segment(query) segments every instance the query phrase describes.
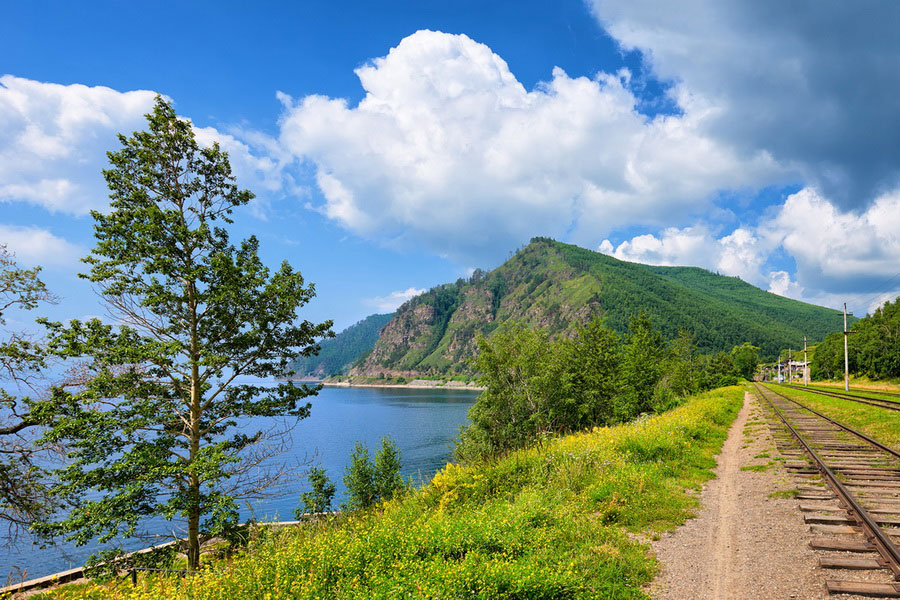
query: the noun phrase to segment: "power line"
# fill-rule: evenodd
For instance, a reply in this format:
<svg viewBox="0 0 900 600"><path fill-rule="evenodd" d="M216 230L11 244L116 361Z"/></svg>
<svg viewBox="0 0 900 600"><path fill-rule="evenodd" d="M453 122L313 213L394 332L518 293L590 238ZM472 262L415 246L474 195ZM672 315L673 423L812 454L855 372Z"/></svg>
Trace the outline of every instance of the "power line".
<svg viewBox="0 0 900 600"><path fill-rule="evenodd" d="M871 302L887 294L893 294L897 289L890 283L894 280L900 278L900 272L897 273L866 293L870 293L874 290L878 290L875 294L870 296L866 299L858 302L867 310Z"/></svg>

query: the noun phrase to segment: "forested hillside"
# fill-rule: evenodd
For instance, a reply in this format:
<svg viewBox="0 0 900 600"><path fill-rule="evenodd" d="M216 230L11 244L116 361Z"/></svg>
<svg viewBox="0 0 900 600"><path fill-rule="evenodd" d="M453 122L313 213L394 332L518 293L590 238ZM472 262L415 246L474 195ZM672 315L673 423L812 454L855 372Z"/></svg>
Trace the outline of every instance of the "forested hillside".
<svg viewBox="0 0 900 600"><path fill-rule="evenodd" d="M876 379L900 377L900 298L896 298L893 303L889 301L870 315L854 323L850 328L851 332L848 343L848 359L850 372ZM842 332L829 334L822 343L818 345L812 359L811 373L814 378L843 378L844 367L843 340Z"/></svg>
<svg viewBox="0 0 900 600"><path fill-rule="evenodd" d="M350 371L355 374L375 376L380 373L396 375L437 374L470 371L469 359L475 355L477 334L488 335L504 322L514 319L528 326L547 330L552 335L569 334L599 315L609 328L624 334L632 315L644 311L667 340L675 338L681 329L693 334L700 352L726 351L746 341L760 347L762 356L775 356L780 348L800 344L804 335L815 341L841 328L841 319L835 311L774 295L733 277L722 276L694 267L657 267L622 261L606 255L546 238L537 238L492 272L476 271L471 278L439 286L405 303L385 327L370 354Z"/></svg>
<svg viewBox="0 0 900 600"><path fill-rule="evenodd" d="M333 338L324 340L321 344L321 349L317 356L302 357L293 363L292 368L296 375L321 377L345 372L352 364L372 350L380 331L393 317L394 313L387 314L373 314L340 332Z"/></svg>

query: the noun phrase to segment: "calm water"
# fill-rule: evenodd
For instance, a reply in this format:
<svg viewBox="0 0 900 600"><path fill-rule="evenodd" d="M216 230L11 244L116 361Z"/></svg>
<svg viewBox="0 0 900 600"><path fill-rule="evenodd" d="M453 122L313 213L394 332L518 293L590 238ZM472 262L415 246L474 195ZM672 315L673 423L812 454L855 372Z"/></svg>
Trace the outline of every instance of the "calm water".
<svg viewBox="0 0 900 600"><path fill-rule="evenodd" d="M465 424L467 410L474 402L478 392L462 390L351 388L326 388L313 398L311 416L299 422L291 433L292 446L278 458L291 466L312 460L315 465L325 469L338 488L335 506L344 500L345 488L341 480L352 449L356 441L368 444L373 457L381 436L391 436L401 452L404 478L426 481L450 459L452 442L460 426ZM67 546L41 550L24 539L15 548L0 550L0 575L27 568L27 578L38 577L81 565L95 549L91 547L74 548ZM277 497L260 501L252 506L253 515L260 520L291 520L298 505L299 492L305 491L305 482L297 482L297 488ZM163 524L163 531L171 531L175 522ZM250 513L244 510L245 519Z"/></svg>

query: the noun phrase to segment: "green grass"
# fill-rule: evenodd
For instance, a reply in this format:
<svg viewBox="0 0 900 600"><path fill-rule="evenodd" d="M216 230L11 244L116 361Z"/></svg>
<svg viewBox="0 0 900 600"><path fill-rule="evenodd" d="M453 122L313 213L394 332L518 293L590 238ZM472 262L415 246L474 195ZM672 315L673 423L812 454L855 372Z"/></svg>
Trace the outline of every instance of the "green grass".
<svg viewBox="0 0 900 600"><path fill-rule="evenodd" d="M847 400L824 396L809 392L787 388L780 386L772 386L775 390L812 408L893 448L900 448L900 412L876 407Z"/></svg>
<svg viewBox="0 0 900 600"><path fill-rule="evenodd" d="M749 471L760 472L765 471L773 467L775 463L771 462L769 463L756 465L752 465L740 467L740 471Z"/></svg>
<svg viewBox="0 0 900 600"><path fill-rule="evenodd" d="M873 379L863 375L857 375L851 374L850 379L851 391L854 385L877 389L879 388L894 392L900 392L900 377L891 377L879 379ZM812 385L816 385L826 387L838 387L843 388L844 384L843 378L838 379L812 381Z"/></svg>
<svg viewBox="0 0 900 600"><path fill-rule="evenodd" d="M710 469L742 402L743 388L734 386L697 396L670 412L625 425L567 436L497 459L466 466L448 465L426 486L368 512L338 516L316 525L282 530L260 538L232 559L211 562L205 575L182 580L148 576L134 589L122 582L59 590L54 598L219 598L233 600L248 598L578 598L647 599L641 587L653 578L658 568L648 546L634 539L637 532L643 540L685 522L698 506L696 490L712 476Z"/></svg>
<svg viewBox="0 0 900 600"><path fill-rule="evenodd" d="M851 386L849 392L844 390L843 387L823 386L811 385L811 389L853 396L884 399L893 402L900 402L900 398L890 395L898 391L894 389L884 390L855 388ZM884 391L891 392L887 394L882 393Z"/></svg>
<svg viewBox="0 0 900 600"><path fill-rule="evenodd" d="M789 499L794 498L799 494L799 490L795 489L791 489L789 490L780 490L773 492L768 495L769 498L778 499Z"/></svg>

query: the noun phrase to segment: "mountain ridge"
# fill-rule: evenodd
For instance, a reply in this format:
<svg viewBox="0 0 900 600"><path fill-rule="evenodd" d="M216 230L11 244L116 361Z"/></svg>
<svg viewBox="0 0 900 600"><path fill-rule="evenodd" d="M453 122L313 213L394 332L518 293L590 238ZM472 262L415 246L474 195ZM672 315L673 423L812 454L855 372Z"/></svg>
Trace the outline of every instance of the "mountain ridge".
<svg viewBox="0 0 900 600"><path fill-rule="evenodd" d="M320 344L321 349L318 354L312 356L299 358L292 365L292 370L301 377L314 377L321 378L346 372L351 366L371 351L379 336L380 331L393 317L395 313L373 314L344 329L334 337L323 340Z"/></svg>
<svg viewBox="0 0 900 600"><path fill-rule="evenodd" d="M369 377L471 374L468 360L475 355L478 334L488 335L504 323L515 319L530 327L546 328L553 335L568 335L597 316L603 319L605 326L624 334L632 315L643 310L666 339L673 339L682 329L694 334L700 352L727 351L746 340L760 347L764 356L774 356L780 348L801 344L804 335L815 341L842 327L836 311L783 297L757 288L737 277L719 275L698 267L655 266L623 261L598 252L540 237L536 238L491 272L477 270L470 279L441 285L405 302L382 328L370 352L356 361L349 374Z"/></svg>

